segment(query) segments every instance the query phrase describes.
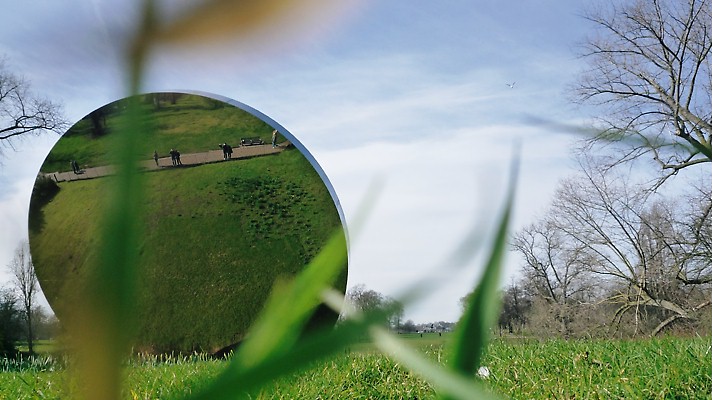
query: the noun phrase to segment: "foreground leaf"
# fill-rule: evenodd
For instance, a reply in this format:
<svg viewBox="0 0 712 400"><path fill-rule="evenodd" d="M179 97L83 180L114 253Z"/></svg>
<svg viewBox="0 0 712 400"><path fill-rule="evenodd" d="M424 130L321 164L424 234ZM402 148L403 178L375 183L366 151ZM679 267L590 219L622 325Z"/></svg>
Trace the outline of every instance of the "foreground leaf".
<svg viewBox="0 0 712 400"><path fill-rule="evenodd" d="M102 226L99 250L99 260L89 277L83 300L72 315L67 325L79 357L78 364L83 396L88 399L118 399L122 390L121 365L126 356L133 331L133 322L137 275L136 264L141 234L139 227L140 216L141 178L137 165L136 152L137 132L145 132L146 128L139 123L140 119L136 96L129 101L129 128L116 134L115 145L117 156L117 172L108 189L108 202Z"/></svg>
<svg viewBox="0 0 712 400"><path fill-rule="evenodd" d="M374 327L371 332L376 345L387 355L400 362L432 384L440 395L450 398L463 400L470 399L497 399L494 395L485 391L482 385L469 378L442 367L426 359L422 355L382 328Z"/></svg>
<svg viewBox="0 0 712 400"><path fill-rule="evenodd" d="M483 275L469 299L464 313L453 336L452 346L453 352L453 357L451 361L451 368L467 376L473 376L480 365L482 356L489 337L489 331L494 325L497 320L500 308L500 301L498 288L504 255L508 244L508 238L507 234L514 196L518 163L516 159L513 164L508 193L505 202L504 209Z"/></svg>

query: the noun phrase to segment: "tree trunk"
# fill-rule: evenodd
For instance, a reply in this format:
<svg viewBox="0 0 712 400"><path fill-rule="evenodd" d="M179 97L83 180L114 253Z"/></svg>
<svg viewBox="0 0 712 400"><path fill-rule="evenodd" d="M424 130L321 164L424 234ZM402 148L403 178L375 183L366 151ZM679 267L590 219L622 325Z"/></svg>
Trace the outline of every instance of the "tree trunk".
<svg viewBox="0 0 712 400"><path fill-rule="evenodd" d="M28 345L28 351L30 355L34 354L33 337L33 331L32 314L30 311L28 314L28 322L27 326L28 330L28 335L27 339Z"/></svg>

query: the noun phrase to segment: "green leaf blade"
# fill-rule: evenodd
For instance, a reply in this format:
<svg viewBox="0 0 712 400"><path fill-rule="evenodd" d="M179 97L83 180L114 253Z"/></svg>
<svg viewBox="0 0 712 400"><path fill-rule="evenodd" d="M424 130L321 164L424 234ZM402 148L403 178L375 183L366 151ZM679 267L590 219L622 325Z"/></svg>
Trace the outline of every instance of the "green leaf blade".
<svg viewBox="0 0 712 400"><path fill-rule="evenodd" d="M481 278L469 300L462 318L456 330L453 334L451 368L467 376L474 376L480 365L483 353L489 338L489 331L497 319L500 308L500 302L498 288L502 266L508 242L508 229L511 216L515 189L518 163L516 158L513 164L511 178L503 212L500 219L485 269Z"/></svg>

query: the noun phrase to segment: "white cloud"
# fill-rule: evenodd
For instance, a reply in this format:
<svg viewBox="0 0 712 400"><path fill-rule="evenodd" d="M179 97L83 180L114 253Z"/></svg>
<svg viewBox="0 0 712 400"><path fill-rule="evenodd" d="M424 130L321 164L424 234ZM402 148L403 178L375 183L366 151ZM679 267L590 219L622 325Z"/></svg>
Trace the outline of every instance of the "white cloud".
<svg viewBox="0 0 712 400"><path fill-rule="evenodd" d="M491 229L494 217L500 213L508 179L514 138L518 137L524 140L513 231L531 222L537 208L546 206L559 178L568 173L560 162L538 163L536 160L565 159L569 136L550 135L533 126L485 126L478 130L464 131L436 141L425 139L396 142L369 143L359 147L340 150L324 150L315 155L336 189L348 220L352 220L372 181L383 178L386 183L364 225L352 238L352 255L348 285L362 284L394 296L429 276L452 275L430 290L430 298L408 308L405 314L415 320L456 319L459 312L458 300L471 290L476 277L480 272L480 260L472 260L465 269L454 273L443 266L464 236L476 224ZM511 257L506 269L505 284L516 270L516 259Z"/></svg>
<svg viewBox="0 0 712 400"><path fill-rule="evenodd" d="M0 286L9 280L9 274L6 267L14 257L14 253L17 247L23 240L27 240L27 223L29 208L29 202L36 175L51 146L57 138L56 136L44 136L42 137L29 137L16 144L16 151L5 148L0 166L0 224L2 228L0 232Z"/></svg>
<svg viewBox="0 0 712 400"><path fill-rule="evenodd" d="M27 215L29 208L29 199L33 183L35 178L23 178L12 182L2 181L3 191L7 190L7 194L0 199L0 217L3 227L0 231L0 258L4 264L0 264L0 282L6 282L11 277L6 267L12 259L18 246L22 241L27 240Z"/></svg>

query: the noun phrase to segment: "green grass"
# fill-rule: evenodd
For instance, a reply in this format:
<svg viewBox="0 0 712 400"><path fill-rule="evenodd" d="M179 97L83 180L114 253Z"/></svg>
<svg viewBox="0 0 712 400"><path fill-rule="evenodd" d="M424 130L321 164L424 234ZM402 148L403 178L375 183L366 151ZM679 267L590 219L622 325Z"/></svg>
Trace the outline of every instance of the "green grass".
<svg viewBox="0 0 712 400"><path fill-rule="evenodd" d="M142 103L143 120L138 123L152 128L140 133L140 140L136 150L138 159L147 160L152 158L155 149L161 157L167 156L171 148L176 148L184 154L218 149L218 144L226 142L236 147L241 137L261 137L266 143L270 142L273 128L249 113L225 103L219 105L213 100L201 96L184 94L175 104L163 103L160 109L156 110L152 104ZM41 167L41 172L71 171L70 161L76 159L83 168L114 164L114 133L120 132L128 127L129 123L127 114L121 110L106 117L108 133L93 139L91 121L87 116L73 125L54 147Z"/></svg>
<svg viewBox="0 0 712 400"><path fill-rule="evenodd" d="M337 357L317 365L304 372L298 373L276 381L273 386L264 388L256 398L263 399L270 399L274 398L287 399L307 398L312 399L321 398L344 399L415 399L434 398L435 393L431 385L399 363L376 352L356 352Z"/></svg>
<svg viewBox="0 0 712 400"><path fill-rule="evenodd" d="M192 350L212 351L241 339L262 307L277 277L293 277L315 256L333 232L340 227L340 220L329 193L308 161L294 148L275 155L187 168L169 169L146 173L143 228L144 236L140 246L140 271L137 350L157 351ZM80 301L72 296L86 280L87 266L96 261L95 242L98 234L103 194L115 178L108 177L92 180L60 183L60 192L41 210L44 228L31 234L33 258L45 294L61 319ZM344 290L346 276L344 272L337 286Z"/></svg>
<svg viewBox="0 0 712 400"><path fill-rule="evenodd" d="M59 350L58 343L53 340L35 340L33 343L33 351L37 354L47 354L55 352ZM23 352L28 352L29 350L28 346L26 342L18 343L16 347L18 351Z"/></svg>
<svg viewBox="0 0 712 400"><path fill-rule="evenodd" d="M628 399L632 398L661 399L709 399L712 392L712 353L708 350L711 338L664 338L630 341L608 340L584 341L494 340L484 358L484 363L491 371L490 377L484 381L489 390L512 399L576 398L581 399ZM362 344L351 350L314 364L308 368L283 377L262 388L254 397L260 399L328 398L371 399L436 399L436 392L430 384L401 364L379 353L372 345ZM129 362L124 371L127 382L123 398L177 398L203 388L226 368L227 362L199 357L174 357L164 360L149 357ZM0 398L35 398L38 390L49 398L67 395L73 388L61 367L59 371L38 370L6 372L0 373ZM398 335L433 364L444 365L449 356L447 346L450 335L425 334L422 339L417 335Z"/></svg>
<svg viewBox="0 0 712 400"><path fill-rule="evenodd" d="M633 341L602 340L592 341L537 341L514 345L503 342L494 342L485 363L492 371L492 385L499 392L513 398L632 398L665 399L669 398L708 399L712 396L712 354L709 350L710 338L685 339L677 338L665 338Z"/></svg>

